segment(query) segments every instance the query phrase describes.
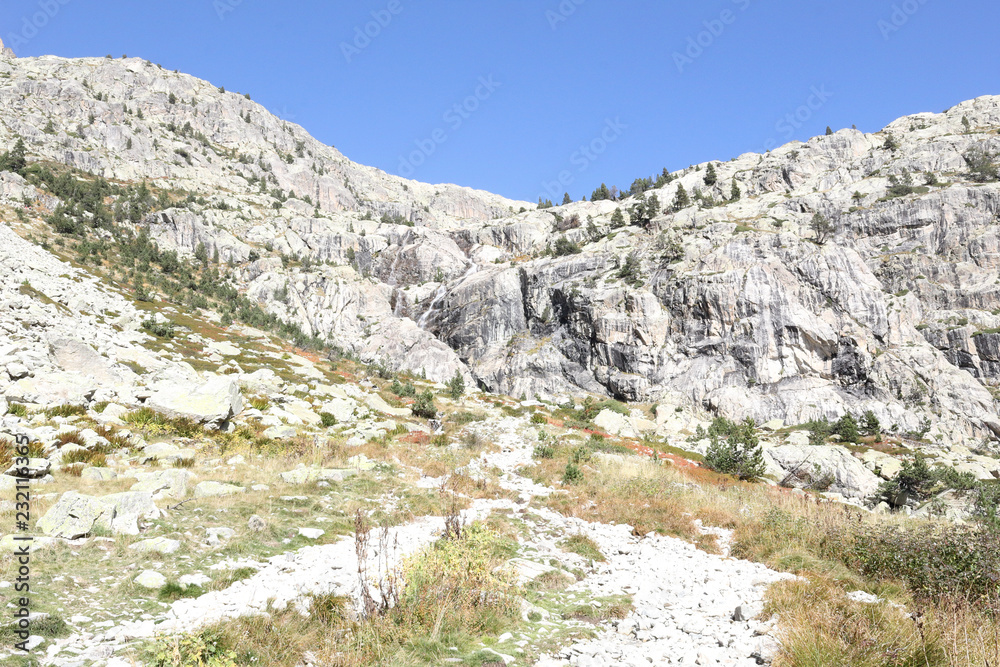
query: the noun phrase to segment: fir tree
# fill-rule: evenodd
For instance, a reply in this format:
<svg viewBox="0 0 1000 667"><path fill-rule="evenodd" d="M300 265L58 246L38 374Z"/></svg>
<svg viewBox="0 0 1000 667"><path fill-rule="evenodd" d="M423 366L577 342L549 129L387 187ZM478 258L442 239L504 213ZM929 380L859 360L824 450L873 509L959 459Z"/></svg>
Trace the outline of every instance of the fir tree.
<svg viewBox="0 0 1000 667"><path fill-rule="evenodd" d="M682 183L680 184L673 200L671 207L674 213L690 206L690 199Z"/></svg>
<svg viewBox="0 0 1000 667"><path fill-rule="evenodd" d="M706 173L704 177L704 182L706 186L712 186L716 184L718 179L714 164L710 163L707 168Z"/></svg>

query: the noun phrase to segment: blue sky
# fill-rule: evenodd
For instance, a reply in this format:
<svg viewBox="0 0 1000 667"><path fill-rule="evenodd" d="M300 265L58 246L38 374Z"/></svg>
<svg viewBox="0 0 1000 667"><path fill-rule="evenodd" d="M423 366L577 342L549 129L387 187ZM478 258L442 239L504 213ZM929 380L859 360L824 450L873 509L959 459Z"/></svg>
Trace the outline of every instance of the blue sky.
<svg viewBox="0 0 1000 667"><path fill-rule="evenodd" d="M0 6L0 36L21 56L138 56L244 93L359 162L428 182L452 182L531 201L548 192L587 196L601 183L626 187L637 177L712 159L721 160L845 126L873 132L898 116L924 111L941 111L967 98L1000 93L1000 50L996 46L995 27L1000 21L1000 3L971 0L529 0L480 1L382 0L271 2L263 0L4 0Z"/></svg>

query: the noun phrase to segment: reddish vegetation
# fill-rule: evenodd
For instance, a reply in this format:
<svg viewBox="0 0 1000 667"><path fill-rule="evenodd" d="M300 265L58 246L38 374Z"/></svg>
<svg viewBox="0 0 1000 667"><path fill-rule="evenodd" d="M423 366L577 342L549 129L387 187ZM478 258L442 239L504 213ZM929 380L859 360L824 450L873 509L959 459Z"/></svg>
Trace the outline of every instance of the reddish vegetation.
<svg viewBox="0 0 1000 667"><path fill-rule="evenodd" d="M414 431L400 437L398 441L411 444L425 445L430 442L430 436L426 433L418 431Z"/></svg>

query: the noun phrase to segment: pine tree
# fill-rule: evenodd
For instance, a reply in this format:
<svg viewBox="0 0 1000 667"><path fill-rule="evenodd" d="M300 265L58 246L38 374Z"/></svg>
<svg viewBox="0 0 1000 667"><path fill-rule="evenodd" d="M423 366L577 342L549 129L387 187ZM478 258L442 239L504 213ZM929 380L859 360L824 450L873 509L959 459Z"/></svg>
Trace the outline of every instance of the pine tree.
<svg viewBox="0 0 1000 667"><path fill-rule="evenodd" d="M565 192L562 204L565 205L572 203L572 199L571 199L569 194Z"/></svg>
<svg viewBox="0 0 1000 667"><path fill-rule="evenodd" d="M810 228L816 235L816 242L822 245L826 242L829 236L834 230L834 225L827 217L818 212L816 212L810 222Z"/></svg>
<svg viewBox="0 0 1000 667"><path fill-rule="evenodd" d="M830 126L827 126L826 129L826 136L829 136L834 134L834 133Z"/></svg>
<svg viewBox="0 0 1000 667"><path fill-rule="evenodd" d="M616 228L625 227L625 221L621 208L617 208L612 215L611 220L611 227Z"/></svg>
<svg viewBox="0 0 1000 667"><path fill-rule="evenodd" d="M741 191L734 178L732 181L731 189L730 200L734 202L740 200L742 195Z"/></svg>
<svg viewBox="0 0 1000 667"><path fill-rule="evenodd" d="M602 183L600 187L595 190L591 197L592 202L604 200L611 200L612 196L606 184Z"/></svg>
<svg viewBox="0 0 1000 667"><path fill-rule="evenodd" d="M168 101L171 105L176 104L177 100L176 95L172 92L171 92L168 97Z"/></svg>
<svg viewBox="0 0 1000 667"><path fill-rule="evenodd" d="M673 200L671 207L674 213L690 206L690 199L685 189L682 184L679 184L678 189Z"/></svg>
<svg viewBox="0 0 1000 667"><path fill-rule="evenodd" d="M13 148L9 151L0 156L0 171L10 171L23 176L27 165L26 158L26 148L23 140L19 137Z"/></svg>
<svg viewBox="0 0 1000 667"><path fill-rule="evenodd" d="M715 169L714 164L710 163L707 168L706 173L704 177L704 182L706 186L714 186L717 182L717 174Z"/></svg>
<svg viewBox="0 0 1000 667"><path fill-rule="evenodd" d="M456 370L455 376L449 381L448 386L451 398L456 400L465 394L465 382L460 371Z"/></svg>

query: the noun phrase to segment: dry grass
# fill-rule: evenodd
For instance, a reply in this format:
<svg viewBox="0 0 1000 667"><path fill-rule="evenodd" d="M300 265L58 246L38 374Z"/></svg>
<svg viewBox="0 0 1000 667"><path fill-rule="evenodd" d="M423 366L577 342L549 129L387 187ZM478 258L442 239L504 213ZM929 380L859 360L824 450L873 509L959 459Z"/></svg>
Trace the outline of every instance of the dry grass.
<svg viewBox="0 0 1000 667"><path fill-rule="evenodd" d="M659 465L630 456L619 462L595 458L582 466L584 479L546 501L554 510L591 521L629 523L639 535L653 530L696 542L704 539L692 521L734 529L733 555L806 577L809 582L784 582L769 589L768 611L780 614L784 648L776 664L783 667L826 667L832 665L907 667L995 667L1000 664L1000 618L989 611L988 597L970 601L926 593L928 576L920 576L920 562L927 562L942 590L961 590L962 581L989 579L989 572L1000 567L981 552L993 543L988 535L973 539L947 535L962 528L896 516L872 515L855 508L788 493L785 489L740 483L702 469ZM555 458L539 462L531 476L551 484L558 479L572 450L557 447ZM915 586L897 579L904 570L890 566L891 539L904 534L908 554L902 555ZM845 594L859 589L881 596L886 601L872 606L850 601ZM956 543L976 544L976 557L963 557ZM986 568L985 572L963 572L962 568ZM949 580L947 568L958 568Z"/></svg>
<svg viewBox="0 0 1000 667"><path fill-rule="evenodd" d="M516 621L520 597L509 573L497 568L513 553L517 544L481 525L473 525L460 539L442 540L405 561L404 582L397 607L365 619L356 619L344 599L333 596L314 596L310 602L310 616L304 616L291 609L281 611L271 610L269 617L243 617L186 637L162 640L149 652L147 665L208 664L210 644L215 656L233 660L237 664L256 664L288 667L302 663L305 652L311 652L315 664L344 666L441 664L443 660L477 652L480 638L509 630Z"/></svg>

